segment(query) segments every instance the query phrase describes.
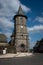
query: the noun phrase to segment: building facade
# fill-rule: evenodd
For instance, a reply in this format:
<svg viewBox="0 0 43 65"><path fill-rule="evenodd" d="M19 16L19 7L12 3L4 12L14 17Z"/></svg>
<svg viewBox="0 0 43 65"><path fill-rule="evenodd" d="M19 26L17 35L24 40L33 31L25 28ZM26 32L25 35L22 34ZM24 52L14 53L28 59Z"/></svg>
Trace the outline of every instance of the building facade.
<svg viewBox="0 0 43 65"><path fill-rule="evenodd" d="M33 47L33 51L39 53L43 53L43 39L39 40L41 41L37 41L36 45Z"/></svg>
<svg viewBox="0 0 43 65"><path fill-rule="evenodd" d="M0 34L0 54L3 54L3 50L6 50L6 52L9 45L7 42L7 38L4 34Z"/></svg>
<svg viewBox="0 0 43 65"><path fill-rule="evenodd" d="M27 32L26 23L27 16L25 16L23 11L21 7L22 6L20 6L18 11L16 15L14 17L14 30L11 36L11 45L15 47L15 50L19 52L19 51L22 52L27 52L28 50L28 44L29 46L28 40L28 36Z"/></svg>

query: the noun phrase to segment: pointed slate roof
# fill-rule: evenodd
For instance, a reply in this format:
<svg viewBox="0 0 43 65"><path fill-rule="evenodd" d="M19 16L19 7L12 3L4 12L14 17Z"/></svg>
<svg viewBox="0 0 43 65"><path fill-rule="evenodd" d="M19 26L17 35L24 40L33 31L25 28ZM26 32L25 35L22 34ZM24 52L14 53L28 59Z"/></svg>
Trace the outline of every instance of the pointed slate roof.
<svg viewBox="0 0 43 65"><path fill-rule="evenodd" d="M20 5L17 13L14 17L14 21L16 17L21 16L26 18L27 20L27 17L24 13L21 7Z"/></svg>
<svg viewBox="0 0 43 65"><path fill-rule="evenodd" d="M18 12L17 13L17 14L22 15L24 15L24 13L20 5Z"/></svg>

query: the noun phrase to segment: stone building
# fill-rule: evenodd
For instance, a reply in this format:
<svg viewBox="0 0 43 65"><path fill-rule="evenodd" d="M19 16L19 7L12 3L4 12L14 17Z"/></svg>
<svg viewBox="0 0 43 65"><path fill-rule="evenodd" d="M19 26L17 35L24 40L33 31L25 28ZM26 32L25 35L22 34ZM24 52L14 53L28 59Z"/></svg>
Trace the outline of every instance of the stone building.
<svg viewBox="0 0 43 65"><path fill-rule="evenodd" d="M39 42L38 40L36 44L33 48L33 51L36 52L40 53L38 52L43 53L43 40L42 38Z"/></svg>
<svg viewBox="0 0 43 65"><path fill-rule="evenodd" d="M0 34L0 54L2 54L4 49L8 49L6 48L10 45L7 43L7 39L5 35L4 34Z"/></svg>
<svg viewBox="0 0 43 65"><path fill-rule="evenodd" d="M29 45L28 40L28 36L26 26L26 21L27 17L28 16L24 15L24 13L20 5L18 12L17 13L14 17L14 30L11 36L11 46L13 46L16 52L27 52L28 50L28 43Z"/></svg>

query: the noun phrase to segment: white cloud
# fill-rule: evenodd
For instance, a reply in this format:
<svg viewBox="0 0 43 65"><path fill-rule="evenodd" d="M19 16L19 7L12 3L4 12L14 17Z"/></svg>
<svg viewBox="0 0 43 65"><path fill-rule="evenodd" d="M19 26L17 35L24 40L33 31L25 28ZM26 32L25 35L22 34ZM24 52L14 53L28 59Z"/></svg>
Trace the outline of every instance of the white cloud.
<svg viewBox="0 0 43 65"><path fill-rule="evenodd" d="M27 27L27 30L29 34L31 34L31 35L29 35L30 48L33 48L35 44L38 39L38 38L35 38L35 36L37 37L37 35L35 33L40 33L42 36L43 37L43 25L37 25L32 27ZM34 38L36 39L36 41L35 40L33 41ZM36 35L34 36L34 34ZM39 38L40 39L41 37ZM39 35L39 36L41 36Z"/></svg>
<svg viewBox="0 0 43 65"><path fill-rule="evenodd" d="M13 16L15 13L15 11L16 13L18 9L21 4L22 9L26 12L32 11L31 10L31 9L22 4L19 0L1 0L0 3L1 7L0 5L0 15L3 14L1 15L8 16Z"/></svg>
<svg viewBox="0 0 43 65"><path fill-rule="evenodd" d="M43 23L43 17L37 17L36 16L35 21L41 22L39 23Z"/></svg>
<svg viewBox="0 0 43 65"><path fill-rule="evenodd" d="M31 37L29 37L29 40L31 40Z"/></svg>
<svg viewBox="0 0 43 65"><path fill-rule="evenodd" d="M13 28L13 24L10 20L4 17L1 17L0 20L0 27L8 28L12 28L11 27Z"/></svg>
<svg viewBox="0 0 43 65"><path fill-rule="evenodd" d="M14 23L10 20L12 20L14 15L15 15L18 10L19 6L21 5L21 6L23 10L23 11L27 13L27 12L31 11L31 9L27 7L20 2L20 0L0 0L0 29L3 31L0 31L0 33L2 33L7 34L5 35L9 38L12 32L12 30L14 26Z"/></svg>
<svg viewBox="0 0 43 65"><path fill-rule="evenodd" d="M2 32L11 32L11 28L12 30L14 25L13 23L14 22L12 22L8 19L4 17L0 18L0 29L2 29Z"/></svg>
<svg viewBox="0 0 43 65"><path fill-rule="evenodd" d="M36 42L31 42L30 45L30 49L34 49L32 48L34 47Z"/></svg>
<svg viewBox="0 0 43 65"><path fill-rule="evenodd" d="M4 34L9 38L10 35L11 35L12 31L14 25L13 22L12 22L8 19L4 17L0 18L0 29L3 31L0 31L0 33ZM10 33L10 34L9 34L9 33Z"/></svg>
<svg viewBox="0 0 43 65"><path fill-rule="evenodd" d="M31 9L27 7L26 6L21 4L22 8L25 12L27 12L31 11Z"/></svg>
<svg viewBox="0 0 43 65"><path fill-rule="evenodd" d="M39 25L37 26L38 25L31 27L27 27L28 32L33 32L42 31L43 29L43 25Z"/></svg>

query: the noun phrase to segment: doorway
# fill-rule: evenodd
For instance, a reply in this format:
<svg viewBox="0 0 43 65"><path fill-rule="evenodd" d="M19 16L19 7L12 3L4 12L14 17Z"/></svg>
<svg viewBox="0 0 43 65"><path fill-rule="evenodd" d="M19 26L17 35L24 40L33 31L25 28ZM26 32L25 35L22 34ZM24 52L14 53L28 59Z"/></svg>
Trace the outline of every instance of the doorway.
<svg viewBox="0 0 43 65"><path fill-rule="evenodd" d="M25 45L23 44L21 44L20 47L21 48L20 51L23 52L25 51Z"/></svg>

